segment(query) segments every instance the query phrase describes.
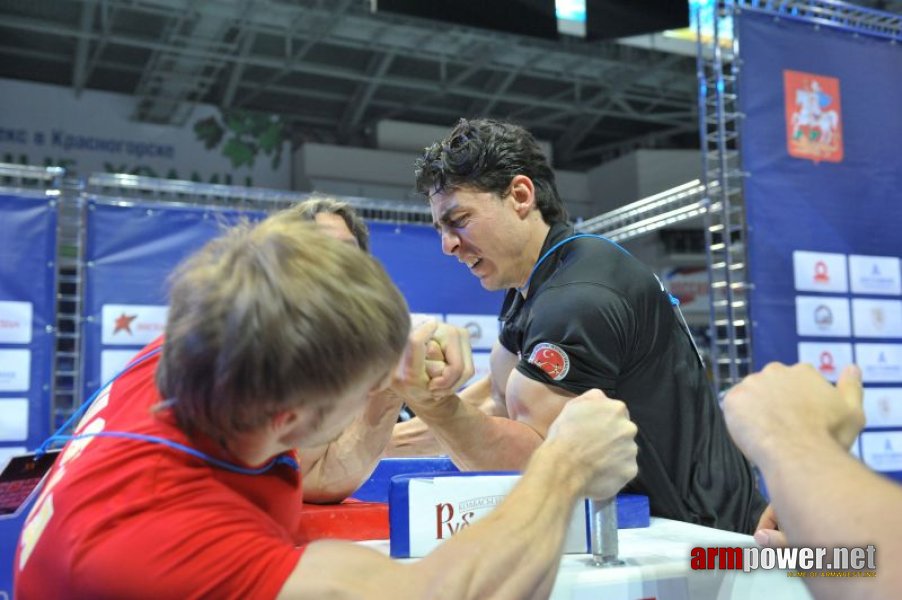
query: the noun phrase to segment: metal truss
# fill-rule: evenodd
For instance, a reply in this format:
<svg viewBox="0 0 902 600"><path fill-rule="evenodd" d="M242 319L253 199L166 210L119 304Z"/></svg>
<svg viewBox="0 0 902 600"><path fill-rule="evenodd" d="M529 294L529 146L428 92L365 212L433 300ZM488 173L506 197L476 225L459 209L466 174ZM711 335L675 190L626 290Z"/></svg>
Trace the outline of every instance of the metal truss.
<svg viewBox="0 0 902 600"><path fill-rule="evenodd" d="M614 241L623 241L638 237L659 229L703 216L707 212L706 189L700 180L694 180L579 223L575 228L580 232L601 234Z"/></svg>

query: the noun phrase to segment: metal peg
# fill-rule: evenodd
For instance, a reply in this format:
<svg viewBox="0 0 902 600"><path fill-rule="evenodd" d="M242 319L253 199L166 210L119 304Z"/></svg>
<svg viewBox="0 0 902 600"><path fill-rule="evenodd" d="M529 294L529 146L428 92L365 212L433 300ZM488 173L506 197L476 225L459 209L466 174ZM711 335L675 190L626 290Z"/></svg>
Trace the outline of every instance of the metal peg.
<svg viewBox="0 0 902 600"><path fill-rule="evenodd" d="M606 500L590 499L591 516L590 527L593 561L596 566L603 567L611 567L625 565L623 561L618 558L619 551L618 544L618 527L616 505L616 496Z"/></svg>

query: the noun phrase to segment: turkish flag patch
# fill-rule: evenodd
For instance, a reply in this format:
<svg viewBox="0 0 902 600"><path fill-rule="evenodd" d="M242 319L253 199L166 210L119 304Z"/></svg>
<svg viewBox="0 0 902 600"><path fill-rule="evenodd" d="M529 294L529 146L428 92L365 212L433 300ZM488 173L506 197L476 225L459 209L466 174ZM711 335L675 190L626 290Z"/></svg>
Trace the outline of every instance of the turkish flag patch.
<svg viewBox="0 0 902 600"><path fill-rule="evenodd" d="M570 365L570 361L566 352L556 345L549 343L539 343L533 349L529 357L528 362L535 365L541 369L554 380L557 381L564 379L569 371Z"/></svg>

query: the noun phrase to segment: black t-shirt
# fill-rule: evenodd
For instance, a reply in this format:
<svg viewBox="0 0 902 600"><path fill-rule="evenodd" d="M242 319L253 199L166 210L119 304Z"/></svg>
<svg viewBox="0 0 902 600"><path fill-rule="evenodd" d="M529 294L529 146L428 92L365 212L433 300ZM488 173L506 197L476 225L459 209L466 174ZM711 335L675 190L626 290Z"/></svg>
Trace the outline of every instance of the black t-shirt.
<svg viewBox="0 0 902 600"><path fill-rule="evenodd" d="M595 387L625 402L637 427L639 476L627 488L648 495L654 515L745 533L752 532L766 503L758 491L751 467L731 440L707 377L688 335L659 281L647 267L610 241L594 238L578 238L562 245L537 267L530 281L526 299L516 290L509 290L502 312L503 325L500 342L509 351L520 356L516 369L526 377L579 394ZM548 235L541 255L573 233L571 226L555 223Z"/></svg>

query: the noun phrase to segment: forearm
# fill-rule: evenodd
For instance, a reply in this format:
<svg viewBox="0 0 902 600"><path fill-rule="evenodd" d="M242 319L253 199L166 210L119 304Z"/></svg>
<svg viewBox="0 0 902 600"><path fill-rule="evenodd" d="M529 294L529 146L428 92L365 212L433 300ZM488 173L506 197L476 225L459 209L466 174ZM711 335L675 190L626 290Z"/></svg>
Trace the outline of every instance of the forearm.
<svg viewBox="0 0 902 600"><path fill-rule="evenodd" d="M394 427L390 441L384 453L385 457L410 457L443 455L446 451L442 445L438 442L426 424L420 418L416 417L405 422L397 423Z"/></svg>
<svg viewBox="0 0 902 600"><path fill-rule="evenodd" d="M487 415L478 408L453 396L429 407L420 409L417 414L429 427L435 437L459 468L463 470L523 470L535 450L544 440L534 429L525 424L505 418Z"/></svg>
<svg viewBox="0 0 902 600"><path fill-rule="evenodd" d="M429 589L442 589L447 598L497 598L502 599L547 598L555 580L566 529L581 488L580 475L562 466L567 462L555 456L555 450L546 446L537 451L529 469L501 507L473 526L466 529L413 567L421 569ZM548 494L552 488L556 493Z"/></svg>
<svg viewBox="0 0 902 600"><path fill-rule="evenodd" d="M323 598L366 598L374 600L387 600L397 598L440 598L458 600L480 600L484 598L507 600L541 599L549 596L555 580L567 524L583 487L582 474L569 462L565 451L546 446L537 452L534 463L500 506L484 518L457 534L419 562L405 564L396 562L370 549L330 540L315 542L308 547L298 566L284 585L279 597L316 600Z"/></svg>
<svg viewBox="0 0 902 600"><path fill-rule="evenodd" d="M398 423L394 427L391 439L385 453L386 457L411 457L444 455L447 451L444 446L440 444L426 423L417 416L407 421ZM487 414L499 416L495 411L496 404L492 397L489 381L486 377L463 390L459 395L462 401L478 408Z"/></svg>
<svg viewBox="0 0 902 600"><path fill-rule="evenodd" d="M902 572L892 567L902 554L902 488L869 471L832 440L812 441L795 440L779 451L774 451L760 462L781 527L792 546L865 547L872 543L876 548L877 577L840 581L835 578L806 578L819 598L866 597L881 598L893 596L902 585Z"/></svg>
<svg viewBox="0 0 902 600"><path fill-rule="evenodd" d="M372 472L390 440L401 404L400 398L386 395L370 402L365 412L352 423L337 439L327 446L301 453L304 481L304 501L312 503L330 503L339 502L355 491Z"/></svg>

